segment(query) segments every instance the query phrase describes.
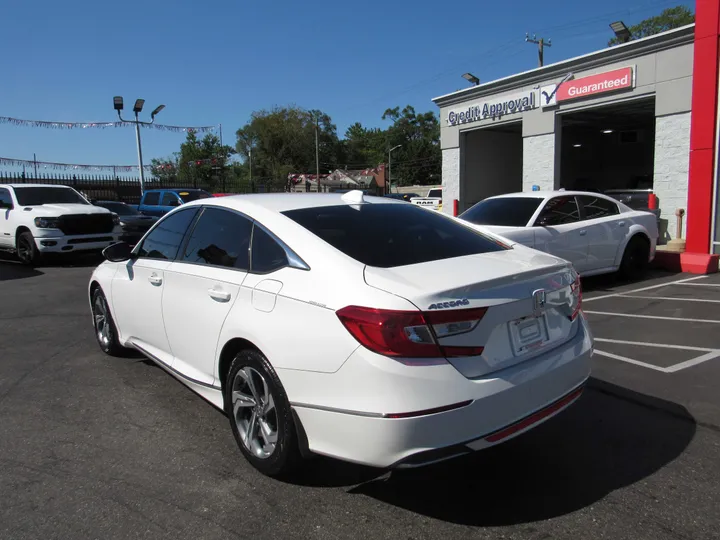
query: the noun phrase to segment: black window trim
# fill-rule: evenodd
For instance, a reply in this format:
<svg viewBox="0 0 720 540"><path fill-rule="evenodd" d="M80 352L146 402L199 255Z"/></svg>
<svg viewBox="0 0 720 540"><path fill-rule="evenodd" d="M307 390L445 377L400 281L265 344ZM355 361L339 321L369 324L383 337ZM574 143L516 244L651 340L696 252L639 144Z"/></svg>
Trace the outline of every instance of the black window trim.
<svg viewBox="0 0 720 540"><path fill-rule="evenodd" d="M575 197L580 213L581 221L591 221L597 219L603 219L609 217L616 216L620 214L620 208L617 201L603 197L594 195L576 195ZM604 216L596 218L588 218L586 213L584 203L583 205L580 197L592 197L603 200L615 206L617 213L608 216Z"/></svg>
<svg viewBox="0 0 720 540"><path fill-rule="evenodd" d="M181 249L184 251L189 235L193 231L198 218L202 212L198 210L196 206L184 206L178 208L177 211L172 211L166 214L153 225L144 235L141 239L134 247L131 253L132 253L136 256L136 260L155 260L173 262L177 260L178 255L171 259L159 259L147 257L138 257L139 252L149 235L161 224L168 218L181 212L195 211L195 215L188 226L178 249L178 254Z"/></svg>
<svg viewBox="0 0 720 540"><path fill-rule="evenodd" d="M568 197L567 195L563 195L559 194L546 199L537 213L537 215L533 221L533 225L530 227L541 227L538 222L544 211L550 201L556 198L563 197ZM569 223L565 223L558 225L551 225L553 226L570 225L575 223L579 223L585 220L584 217L584 207L581 205L577 195L572 195L578 210L578 221L573 222Z"/></svg>
<svg viewBox="0 0 720 540"><path fill-rule="evenodd" d="M256 220L244 213L228 207L215 205L195 205L185 204L179 209L167 214L148 230L144 237L133 249L133 253L137 253L145 239L153 230L169 216L180 212L198 208L199 210L188 227L174 259L168 259L168 261L188 265L208 267L260 275L266 275L287 267L307 271L312 269L301 257L276 235ZM233 213L250 221L252 225L250 240L248 248L248 270L206 263L186 261L181 259L184 255L191 237L201 217L207 208L215 208ZM288 264L268 272L258 272L252 270L252 248L255 226L259 226L267 234L284 250L288 260ZM161 259L142 258L148 260L163 260Z"/></svg>

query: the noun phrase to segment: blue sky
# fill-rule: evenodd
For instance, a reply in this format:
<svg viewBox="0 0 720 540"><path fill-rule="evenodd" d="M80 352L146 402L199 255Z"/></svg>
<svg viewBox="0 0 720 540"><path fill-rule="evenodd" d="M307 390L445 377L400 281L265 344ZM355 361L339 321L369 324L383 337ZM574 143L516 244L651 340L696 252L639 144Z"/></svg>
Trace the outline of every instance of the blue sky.
<svg viewBox="0 0 720 540"><path fill-rule="evenodd" d="M468 86L460 75L469 70L484 82L537 66L536 47L523 41L526 32L552 39L552 46L544 52L547 64L604 47L611 34L608 23L621 18L628 26L679 3L694 8L694 2L655 0L606 0L598 3L579 0L508 0L501 2L462 0L439 2L400 0L353 2L330 0L247 2L227 0L128 0L121 2L90 0L4 2L3 8L2 71L4 80L0 87L0 115L25 119L75 122L116 120L111 97L122 94L128 111L137 96L146 99L145 115L161 102L167 105L156 122L174 125L222 125L224 143L235 145L235 132L254 110L290 104L323 110L333 118L340 136L355 120L369 126L382 126L381 116L385 108L410 104L420 111L436 110L431 98ZM53 130L0 124L0 157L31 159L35 151L38 160L76 163L132 165L138 163L132 128L96 130ZM177 151L185 135L153 130L142 130L145 161Z"/></svg>

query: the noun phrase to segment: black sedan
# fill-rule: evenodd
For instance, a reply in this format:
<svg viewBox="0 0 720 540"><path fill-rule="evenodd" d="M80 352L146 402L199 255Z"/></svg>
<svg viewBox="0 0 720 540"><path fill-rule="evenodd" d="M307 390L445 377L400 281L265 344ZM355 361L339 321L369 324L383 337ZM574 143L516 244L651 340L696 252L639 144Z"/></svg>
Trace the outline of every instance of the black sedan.
<svg viewBox="0 0 720 540"><path fill-rule="evenodd" d="M123 233L121 240L129 244L133 245L138 242L147 231L158 219L157 217L144 215L134 208L122 202L112 201L94 201L93 204L107 209L118 215L123 229Z"/></svg>

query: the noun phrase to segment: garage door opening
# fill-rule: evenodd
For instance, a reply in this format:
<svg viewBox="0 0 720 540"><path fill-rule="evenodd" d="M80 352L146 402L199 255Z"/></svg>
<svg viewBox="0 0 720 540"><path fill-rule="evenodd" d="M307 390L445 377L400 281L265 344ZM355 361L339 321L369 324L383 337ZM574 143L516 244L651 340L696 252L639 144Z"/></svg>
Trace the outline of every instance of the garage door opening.
<svg viewBox="0 0 720 540"><path fill-rule="evenodd" d="M522 191L523 146L521 121L471 131L464 134L464 164L460 196L460 211L464 211L485 198L501 194Z"/></svg>
<svg viewBox="0 0 720 540"><path fill-rule="evenodd" d="M560 185L566 189L600 192L616 196L621 189L636 198L647 198L647 194L653 187L655 134L655 107L654 98L589 109L561 115L561 154Z"/></svg>

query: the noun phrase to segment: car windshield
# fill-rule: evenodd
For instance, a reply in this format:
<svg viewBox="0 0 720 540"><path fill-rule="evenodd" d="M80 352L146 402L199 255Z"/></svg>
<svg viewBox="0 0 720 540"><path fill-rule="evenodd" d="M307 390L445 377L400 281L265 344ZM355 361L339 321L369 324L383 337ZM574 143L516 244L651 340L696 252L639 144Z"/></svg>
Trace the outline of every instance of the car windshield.
<svg viewBox="0 0 720 540"><path fill-rule="evenodd" d="M366 265L385 268L409 265L476 254L498 251L506 249L487 237L440 214L414 205L392 204L366 204L308 208L286 211L285 215L346 255Z"/></svg>
<svg viewBox="0 0 720 540"><path fill-rule="evenodd" d="M213 196L211 194L204 191L177 191L176 193L181 197L182 201L185 203L201 199L210 198Z"/></svg>
<svg viewBox="0 0 720 540"><path fill-rule="evenodd" d="M478 203L460 215L459 218L478 225L520 227L525 227L541 203L543 199L538 197L503 197L501 198L487 199Z"/></svg>
<svg viewBox="0 0 720 540"><path fill-rule="evenodd" d="M140 212L126 204L117 202L100 202L95 204L96 205L107 209L119 215L129 216L134 215L141 215Z"/></svg>
<svg viewBox="0 0 720 540"><path fill-rule="evenodd" d="M90 204L72 189L67 187L51 187L18 187L14 188L17 199L20 206L37 206L47 204L82 204L86 205Z"/></svg>

